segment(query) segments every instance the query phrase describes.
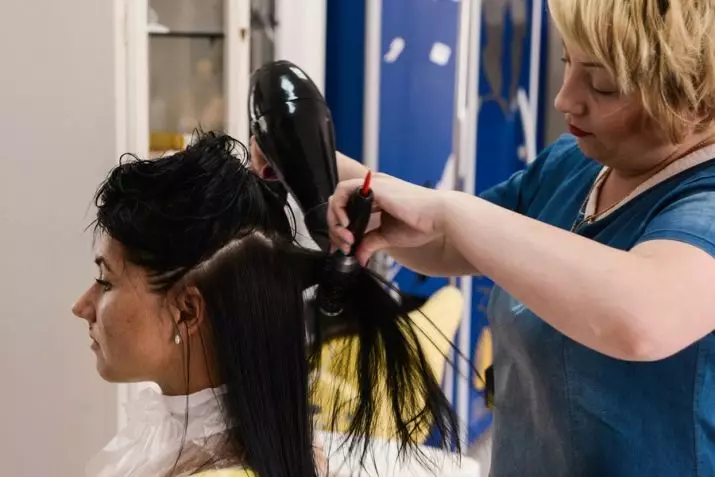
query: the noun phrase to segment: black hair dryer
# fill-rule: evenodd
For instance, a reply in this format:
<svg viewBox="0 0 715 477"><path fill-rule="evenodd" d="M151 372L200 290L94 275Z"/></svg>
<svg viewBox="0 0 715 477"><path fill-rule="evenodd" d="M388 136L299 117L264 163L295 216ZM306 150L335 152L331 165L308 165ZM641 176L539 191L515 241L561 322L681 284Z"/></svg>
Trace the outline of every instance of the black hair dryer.
<svg viewBox="0 0 715 477"><path fill-rule="evenodd" d="M323 96L308 75L298 66L288 61L281 60L266 64L255 71L251 77L249 97L249 111L251 132L277 177L293 196L304 213L306 226L313 239L323 251L328 251L330 243L326 218L327 202L338 184L334 129L330 111Z"/></svg>

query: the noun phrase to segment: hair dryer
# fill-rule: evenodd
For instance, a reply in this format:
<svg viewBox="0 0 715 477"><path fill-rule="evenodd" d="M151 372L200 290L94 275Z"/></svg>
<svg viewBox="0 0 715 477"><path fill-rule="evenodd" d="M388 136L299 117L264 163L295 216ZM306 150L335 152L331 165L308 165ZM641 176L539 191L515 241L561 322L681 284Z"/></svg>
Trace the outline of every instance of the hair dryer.
<svg viewBox="0 0 715 477"><path fill-rule="evenodd" d="M335 189L337 182L334 129L330 111L322 95L315 84L301 68L288 61L282 60L266 64L254 72L251 77L249 97L249 111L251 131L260 148L280 181L294 197L304 214L306 226L312 238L326 252L330 246L326 219L328 199Z"/></svg>

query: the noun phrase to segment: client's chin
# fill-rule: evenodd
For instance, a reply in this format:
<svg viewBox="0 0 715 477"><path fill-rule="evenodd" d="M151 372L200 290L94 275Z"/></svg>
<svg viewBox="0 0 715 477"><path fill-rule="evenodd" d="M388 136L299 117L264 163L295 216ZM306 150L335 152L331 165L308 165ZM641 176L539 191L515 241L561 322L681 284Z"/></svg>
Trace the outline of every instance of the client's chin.
<svg viewBox="0 0 715 477"><path fill-rule="evenodd" d="M96 369L100 377L104 380L111 383L125 383L129 381L118 372L113 367L108 365L106 361L102 355L101 351L96 352Z"/></svg>

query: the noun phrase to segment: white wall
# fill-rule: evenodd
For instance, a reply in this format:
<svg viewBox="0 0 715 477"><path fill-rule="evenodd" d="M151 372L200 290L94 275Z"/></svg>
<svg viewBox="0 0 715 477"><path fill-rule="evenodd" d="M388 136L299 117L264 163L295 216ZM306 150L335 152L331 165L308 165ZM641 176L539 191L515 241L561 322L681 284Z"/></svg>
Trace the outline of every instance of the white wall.
<svg viewBox="0 0 715 477"><path fill-rule="evenodd" d="M116 387L103 383L96 374L85 323L73 318L69 310L73 300L93 278L91 234L82 231L91 221L91 200L94 190L115 160L112 5L110 1L3 0L0 18L0 311L0 458L3 476L82 476L85 460L108 440L116 429Z"/></svg>
<svg viewBox="0 0 715 477"><path fill-rule="evenodd" d="M276 19L277 23L275 59L286 59L303 68L324 94L325 76L325 56L327 0L276 0Z"/></svg>

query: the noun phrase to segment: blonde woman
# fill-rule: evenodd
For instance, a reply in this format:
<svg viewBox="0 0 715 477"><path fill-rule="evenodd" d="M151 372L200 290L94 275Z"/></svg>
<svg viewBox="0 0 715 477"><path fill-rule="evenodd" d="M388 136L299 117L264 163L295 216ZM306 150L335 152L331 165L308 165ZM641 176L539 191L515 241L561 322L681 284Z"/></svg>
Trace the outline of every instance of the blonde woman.
<svg viewBox="0 0 715 477"><path fill-rule="evenodd" d="M565 115L571 132L545 149L531 166L479 197L426 189L383 175L372 183L382 224L366 236L359 255L364 262L375 250L386 249L405 265L430 275L484 274L496 282L488 308L494 340L495 414L492 477L561 477L715 476L715 146L715 2L699 0L549 0L550 13L563 39L564 79L554 106ZM331 201L329 219L333 241L340 246L353 240L345 226L344 202L360 180L342 181ZM356 164L341 158L342 178L358 173Z"/></svg>

